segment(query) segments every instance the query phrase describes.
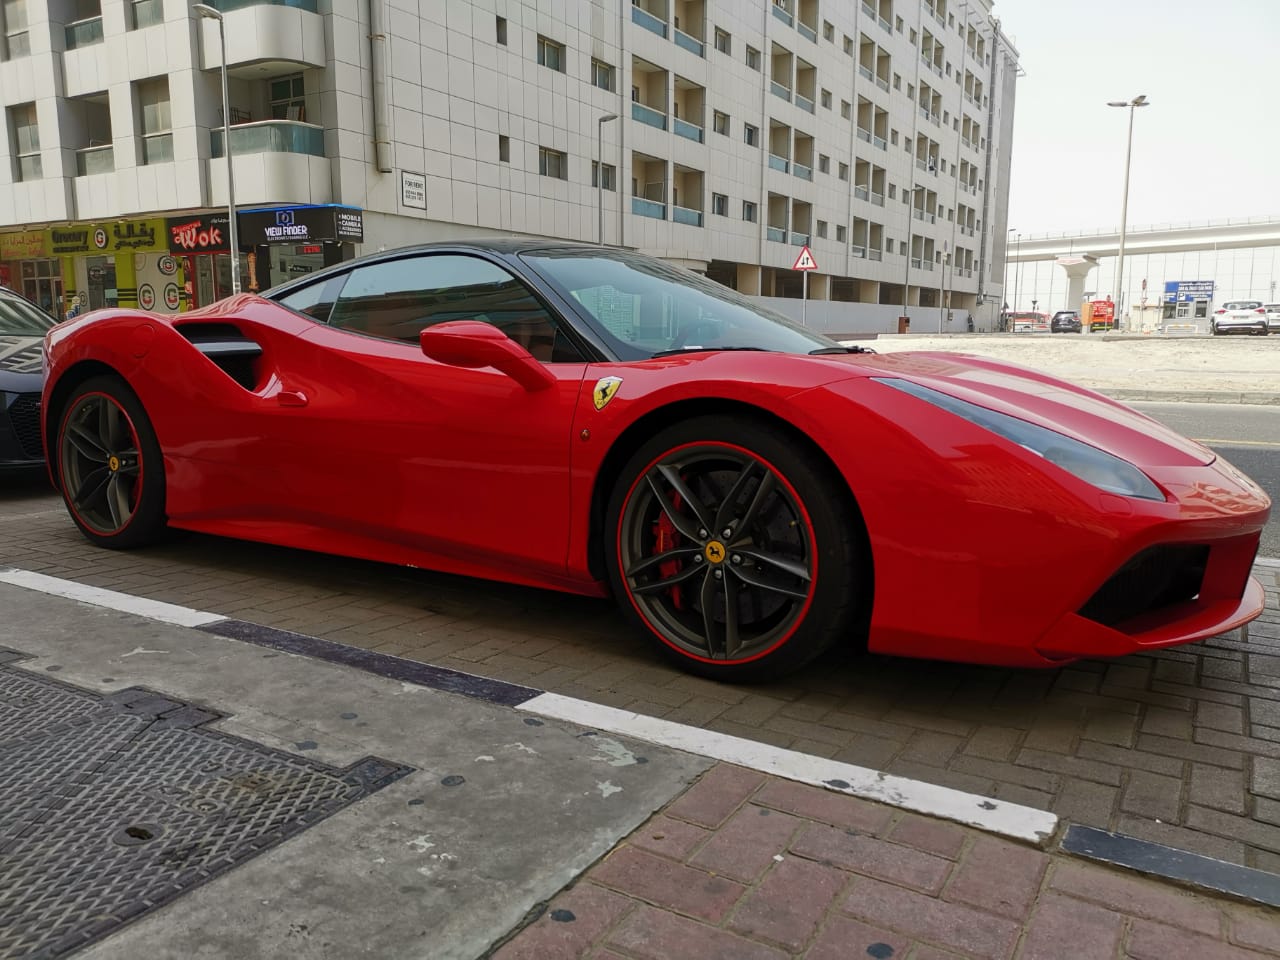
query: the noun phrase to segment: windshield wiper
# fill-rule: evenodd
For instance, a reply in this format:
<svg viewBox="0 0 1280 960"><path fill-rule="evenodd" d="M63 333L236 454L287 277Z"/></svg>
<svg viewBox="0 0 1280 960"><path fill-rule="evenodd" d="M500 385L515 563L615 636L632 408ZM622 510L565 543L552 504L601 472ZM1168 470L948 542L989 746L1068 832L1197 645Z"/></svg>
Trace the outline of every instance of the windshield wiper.
<svg viewBox="0 0 1280 960"><path fill-rule="evenodd" d="M756 351L763 352L765 348L746 346L720 347L713 346L690 346L659 351L651 355L651 358L656 358L687 353L700 352Z"/></svg>
<svg viewBox="0 0 1280 960"><path fill-rule="evenodd" d="M878 353L873 348L856 346L840 346L819 348L809 352L809 355L827 355L850 354L873 354Z"/></svg>

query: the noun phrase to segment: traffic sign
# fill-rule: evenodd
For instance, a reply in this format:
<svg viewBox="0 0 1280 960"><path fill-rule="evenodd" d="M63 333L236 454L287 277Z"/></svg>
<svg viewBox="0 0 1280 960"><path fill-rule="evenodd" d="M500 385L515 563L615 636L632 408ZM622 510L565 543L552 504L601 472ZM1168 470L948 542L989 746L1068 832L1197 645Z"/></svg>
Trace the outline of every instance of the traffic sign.
<svg viewBox="0 0 1280 960"><path fill-rule="evenodd" d="M792 269L802 271L807 271L816 270L818 266L807 244L802 249Z"/></svg>

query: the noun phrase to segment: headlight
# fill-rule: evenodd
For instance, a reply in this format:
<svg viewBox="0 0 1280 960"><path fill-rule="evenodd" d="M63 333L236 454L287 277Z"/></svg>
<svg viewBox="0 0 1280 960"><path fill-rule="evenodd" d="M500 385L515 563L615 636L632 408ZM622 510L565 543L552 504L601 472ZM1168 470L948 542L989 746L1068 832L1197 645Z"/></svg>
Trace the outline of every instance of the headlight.
<svg viewBox="0 0 1280 960"><path fill-rule="evenodd" d="M1001 436L1040 456L1080 479L1108 493L1164 502L1165 496L1147 476L1130 463L1089 445L1053 431L957 398L910 381L886 378L874 378L878 382L932 404Z"/></svg>

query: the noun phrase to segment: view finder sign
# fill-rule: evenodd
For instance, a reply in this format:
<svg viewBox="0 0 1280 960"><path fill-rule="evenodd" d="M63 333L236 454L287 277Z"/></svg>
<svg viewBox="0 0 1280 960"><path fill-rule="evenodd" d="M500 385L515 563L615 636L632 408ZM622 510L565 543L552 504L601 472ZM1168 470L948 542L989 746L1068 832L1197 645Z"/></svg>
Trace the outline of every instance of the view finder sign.
<svg viewBox="0 0 1280 960"><path fill-rule="evenodd" d="M1209 280L1199 280L1195 281L1168 281L1164 283L1163 303L1190 303L1200 300L1212 301L1214 295L1215 281Z"/></svg>

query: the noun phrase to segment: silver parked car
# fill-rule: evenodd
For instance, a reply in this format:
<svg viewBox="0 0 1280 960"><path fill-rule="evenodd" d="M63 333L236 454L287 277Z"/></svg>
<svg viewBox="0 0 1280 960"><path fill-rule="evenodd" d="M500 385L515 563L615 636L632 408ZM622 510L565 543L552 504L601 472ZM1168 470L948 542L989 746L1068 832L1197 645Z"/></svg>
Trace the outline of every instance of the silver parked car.
<svg viewBox="0 0 1280 960"><path fill-rule="evenodd" d="M1269 331L1274 332L1280 332L1280 303L1270 303L1263 305Z"/></svg>
<svg viewBox="0 0 1280 960"><path fill-rule="evenodd" d="M1267 335L1269 331L1267 315L1260 300L1236 300L1226 302L1216 311L1211 319L1211 332L1215 335L1234 333L1247 333L1253 335Z"/></svg>

